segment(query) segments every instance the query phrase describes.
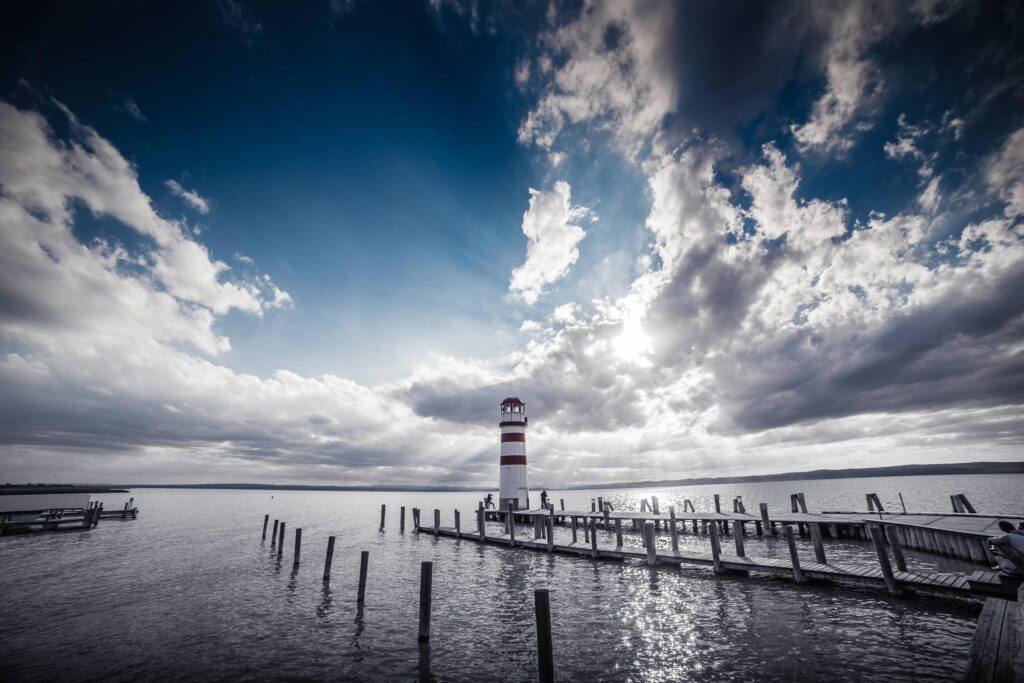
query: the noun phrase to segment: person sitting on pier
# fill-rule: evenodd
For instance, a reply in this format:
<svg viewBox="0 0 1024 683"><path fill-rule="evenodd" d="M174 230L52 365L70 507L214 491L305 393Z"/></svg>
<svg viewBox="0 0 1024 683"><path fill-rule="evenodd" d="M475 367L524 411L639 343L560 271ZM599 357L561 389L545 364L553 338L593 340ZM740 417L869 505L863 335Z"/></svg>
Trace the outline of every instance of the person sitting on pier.
<svg viewBox="0 0 1024 683"><path fill-rule="evenodd" d="M490 509L494 508L493 495L492 493L488 493L485 499L485 508Z"/></svg>
<svg viewBox="0 0 1024 683"><path fill-rule="evenodd" d="M1024 531L1016 530L1011 522L1004 520L1000 520L997 525L1005 534L988 540L999 569L1005 573L1016 575L1024 575Z"/></svg>

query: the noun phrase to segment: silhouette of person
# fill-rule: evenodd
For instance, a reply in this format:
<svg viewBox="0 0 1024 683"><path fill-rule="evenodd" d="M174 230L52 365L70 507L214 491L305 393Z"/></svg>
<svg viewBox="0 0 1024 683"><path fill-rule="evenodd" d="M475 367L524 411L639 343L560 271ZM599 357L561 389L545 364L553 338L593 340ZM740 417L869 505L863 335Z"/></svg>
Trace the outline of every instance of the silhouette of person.
<svg viewBox="0 0 1024 683"><path fill-rule="evenodd" d="M542 508L546 509L548 504L548 496L546 490L543 490L541 494L541 500Z"/></svg>
<svg viewBox="0 0 1024 683"><path fill-rule="evenodd" d="M490 509L494 507L493 498L493 494L488 493L485 500L485 508Z"/></svg>

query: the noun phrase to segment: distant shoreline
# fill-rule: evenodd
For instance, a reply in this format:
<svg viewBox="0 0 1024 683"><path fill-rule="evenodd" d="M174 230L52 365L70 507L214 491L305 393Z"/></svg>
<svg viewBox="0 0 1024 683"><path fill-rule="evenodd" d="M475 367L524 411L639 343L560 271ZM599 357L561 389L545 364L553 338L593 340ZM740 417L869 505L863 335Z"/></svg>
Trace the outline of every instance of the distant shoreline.
<svg viewBox="0 0 1024 683"><path fill-rule="evenodd" d="M818 470L757 475L676 479L577 485L562 487L533 486L534 489L569 490L645 488L803 480L819 480L900 476L995 474L1024 474L1024 461L1018 462L985 462L895 466L836 470ZM0 495L43 493L111 493L143 488L182 489L301 491L374 492L466 492L487 492L495 489L483 487L406 486L369 485L361 486L338 486L238 483L217 483L213 484L127 484L105 485L22 485L0 486Z"/></svg>

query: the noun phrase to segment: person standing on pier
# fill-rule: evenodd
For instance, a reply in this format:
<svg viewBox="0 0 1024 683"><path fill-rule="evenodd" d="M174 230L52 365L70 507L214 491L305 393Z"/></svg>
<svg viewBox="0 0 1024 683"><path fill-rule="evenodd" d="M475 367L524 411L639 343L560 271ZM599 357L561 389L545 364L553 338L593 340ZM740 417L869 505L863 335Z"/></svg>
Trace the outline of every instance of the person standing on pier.
<svg viewBox="0 0 1024 683"><path fill-rule="evenodd" d="M485 499L485 505L486 509L490 509L494 508L493 497L493 493L488 493Z"/></svg>
<svg viewBox="0 0 1024 683"><path fill-rule="evenodd" d="M548 496L547 491L543 489L540 495L541 501L541 505L542 509L547 509L548 503Z"/></svg>

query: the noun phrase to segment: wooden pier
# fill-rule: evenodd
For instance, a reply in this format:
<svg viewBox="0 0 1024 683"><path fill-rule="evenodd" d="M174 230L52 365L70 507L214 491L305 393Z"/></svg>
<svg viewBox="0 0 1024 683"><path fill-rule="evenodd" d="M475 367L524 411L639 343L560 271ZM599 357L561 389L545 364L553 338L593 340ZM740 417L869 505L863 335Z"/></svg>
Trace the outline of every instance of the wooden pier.
<svg viewBox="0 0 1024 683"><path fill-rule="evenodd" d="M685 534L688 524L695 533L707 534L709 525L716 525L723 536L728 536L738 522L742 531L753 528L756 536L777 535L779 526L794 525L801 537L817 533L826 538L847 538L870 542L868 524L879 524L894 528L897 539L902 547L992 566L995 562L987 543L988 538L1001 535L996 523L1001 519L1011 520L1015 525L1024 520L1024 515L989 515L965 512L943 513L897 513L877 511L808 513L801 494L795 494L794 512L770 514L763 502L757 515L738 510L698 512L685 500L683 512L665 514L658 507L656 498L650 506L642 500L644 511L576 510L555 509L553 513L556 525L565 525L574 521L595 520L604 528L611 529L618 519L639 531L645 521L654 521L656 529L667 528L674 523ZM521 521L531 524L534 517L545 517L552 514L551 509L515 510L515 516ZM507 511L490 509L485 511L489 521L504 521ZM734 500L734 509L743 505Z"/></svg>
<svg viewBox="0 0 1024 683"><path fill-rule="evenodd" d="M133 504L133 497L122 509L106 510L100 502L91 503L88 508L73 508L55 509L32 512L13 512L0 515L0 535L16 534L40 532L88 530L96 527L101 520L119 519L120 520L137 519L139 511Z"/></svg>
<svg viewBox="0 0 1024 683"><path fill-rule="evenodd" d="M967 670L964 680L990 683L1024 683L1024 585L1019 590L1016 602L997 598L989 598L985 602L971 646Z"/></svg>
<svg viewBox="0 0 1024 683"><path fill-rule="evenodd" d="M690 565L711 567L717 575L766 575L784 577L801 584L812 581L840 585L856 585L882 589L894 596L918 593L980 598L998 596L1015 600L1020 580L986 569L968 573L917 571L908 569L903 552L900 527L885 520L867 519L856 513L843 513L845 522L837 521L837 514L817 515L803 513L769 521L743 514L705 513L688 512L686 518L676 516L674 509L667 515L651 512L597 512L548 510L510 511L485 510L481 507L477 511L476 530L440 526L438 510L433 516L433 526L421 524L419 510L413 509L413 529L418 532L540 552L578 556L607 561L640 560L652 565ZM861 530L875 548L879 566L860 566L848 563L831 563L827 561L821 537L824 524L841 524ZM762 533L781 533L787 540L790 552L789 560L747 556L745 523L759 524ZM678 550L679 526L688 522L696 529L703 525L709 538L709 552L691 552ZM816 562L800 560L793 537L799 533L797 524L806 524L814 546ZM635 520L644 545L639 547L623 545L623 522ZM559 517L567 520L573 531L573 543L555 543L553 531ZM657 522L664 522L671 535L671 549L658 549L655 534ZM596 532L599 527L615 532L616 546L602 545ZM504 522L503 533L493 533L486 528L486 520L496 518ZM731 527L736 552L723 552L722 544ZM533 539L515 527L521 521L532 525ZM583 541L579 541L578 523L582 525Z"/></svg>

